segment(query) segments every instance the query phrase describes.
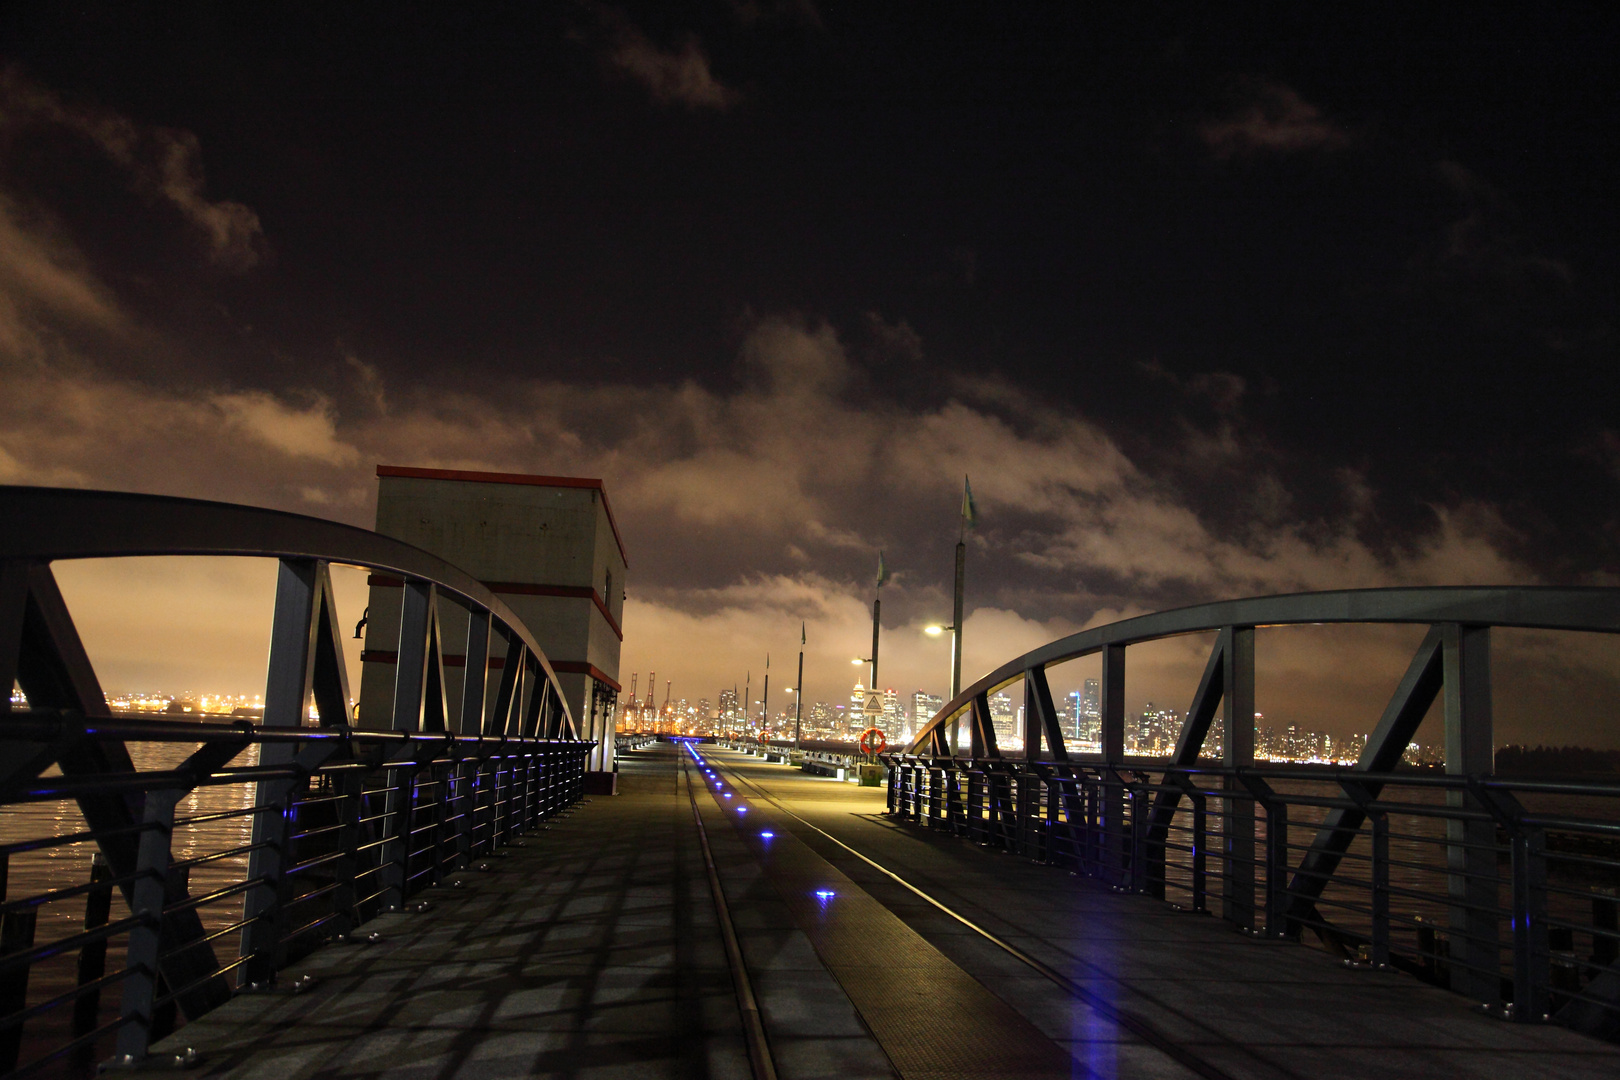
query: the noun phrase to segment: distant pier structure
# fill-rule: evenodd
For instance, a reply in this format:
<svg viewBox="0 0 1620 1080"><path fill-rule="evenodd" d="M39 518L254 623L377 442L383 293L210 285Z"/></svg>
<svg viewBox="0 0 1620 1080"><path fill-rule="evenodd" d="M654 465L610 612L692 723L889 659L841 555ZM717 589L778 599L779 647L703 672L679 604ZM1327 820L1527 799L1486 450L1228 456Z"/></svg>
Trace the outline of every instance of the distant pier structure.
<svg viewBox="0 0 1620 1080"><path fill-rule="evenodd" d="M578 725L580 737L598 743L587 762L587 790L604 794L615 790L614 711L618 695L626 555L601 479L419 468L380 465L376 531L427 550L477 577L523 619L549 658ZM359 715L362 724L387 726L392 707L402 594L399 580L371 575ZM455 716L466 671L467 615L457 605L442 602L439 612L448 716ZM492 651L485 675L498 680L501 656ZM460 720L460 730L469 732L488 723Z"/></svg>

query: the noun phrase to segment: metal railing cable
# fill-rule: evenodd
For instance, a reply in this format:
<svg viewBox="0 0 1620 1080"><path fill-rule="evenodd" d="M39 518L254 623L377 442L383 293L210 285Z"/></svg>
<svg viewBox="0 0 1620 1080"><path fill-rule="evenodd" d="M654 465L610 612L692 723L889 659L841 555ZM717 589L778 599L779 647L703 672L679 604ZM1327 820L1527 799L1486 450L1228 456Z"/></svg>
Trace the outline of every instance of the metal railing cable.
<svg viewBox="0 0 1620 1080"><path fill-rule="evenodd" d="M321 943L371 941L363 926L381 912L423 908L411 899L580 799L589 742L580 739L554 670L528 628L491 592L460 569L404 543L336 523L254 508L141 495L0 486L0 680L20 687L27 704L0 707L0 1073L21 1076L51 1066L88 1072L111 1036L114 1065L150 1064L154 1042L241 992L281 992L277 974ZM279 564L262 718L193 719L113 714L50 567L59 560L166 555L273 558ZM330 567L337 563L390 574L403 582L392 704L364 727L354 719ZM483 657L482 677L446 681L446 611L466 618L465 658ZM191 1064L196 1056L183 1049L166 1055L168 1064Z"/></svg>

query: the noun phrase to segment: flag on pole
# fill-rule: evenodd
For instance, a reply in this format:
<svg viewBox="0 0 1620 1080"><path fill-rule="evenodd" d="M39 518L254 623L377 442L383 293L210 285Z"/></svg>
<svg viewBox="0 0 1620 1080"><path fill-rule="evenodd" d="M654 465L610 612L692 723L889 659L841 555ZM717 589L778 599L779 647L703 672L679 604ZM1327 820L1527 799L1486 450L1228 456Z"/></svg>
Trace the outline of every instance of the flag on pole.
<svg viewBox="0 0 1620 1080"><path fill-rule="evenodd" d="M975 502L971 490L969 479L965 475L964 480L964 497L961 511L964 527L972 527L976 526L978 516Z"/></svg>
<svg viewBox="0 0 1620 1080"><path fill-rule="evenodd" d="M877 587L881 587L890 577L885 565L883 552L880 549L876 583Z"/></svg>
<svg viewBox="0 0 1620 1080"><path fill-rule="evenodd" d="M805 645L807 641L805 627L805 623L801 620L801 646Z"/></svg>

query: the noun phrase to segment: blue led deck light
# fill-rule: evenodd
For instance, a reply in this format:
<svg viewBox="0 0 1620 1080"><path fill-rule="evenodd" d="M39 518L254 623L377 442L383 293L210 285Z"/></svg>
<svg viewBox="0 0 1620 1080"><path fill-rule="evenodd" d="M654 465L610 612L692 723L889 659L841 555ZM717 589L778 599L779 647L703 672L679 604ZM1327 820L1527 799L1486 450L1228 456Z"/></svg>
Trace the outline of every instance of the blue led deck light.
<svg viewBox="0 0 1620 1080"><path fill-rule="evenodd" d="M749 809L745 806L739 806L737 809L739 813L746 813Z"/></svg>
<svg viewBox="0 0 1620 1080"><path fill-rule="evenodd" d="M762 839L768 840L774 838L774 833L770 831L765 831L760 834Z"/></svg>
<svg viewBox="0 0 1620 1080"><path fill-rule="evenodd" d="M723 793L723 797L728 799L732 797L732 793L728 792Z"/></svg>

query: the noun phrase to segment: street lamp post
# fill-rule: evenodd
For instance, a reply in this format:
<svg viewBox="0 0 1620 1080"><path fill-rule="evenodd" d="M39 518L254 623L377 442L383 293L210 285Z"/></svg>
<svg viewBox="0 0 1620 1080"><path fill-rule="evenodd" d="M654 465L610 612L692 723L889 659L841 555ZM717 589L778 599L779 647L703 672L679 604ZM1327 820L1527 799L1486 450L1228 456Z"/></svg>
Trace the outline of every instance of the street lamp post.
<svg viewBox="0 0 1620 1080"><path fill-rule="evenodd" d="M951 635L951 647L952 651L950 693L946 701L954 700L960 692L960 593L957 595L958 622L948 625L930 625L924 628L924 632L931 636L937 636L948 631ZM952 756L955 756L958 733L958 722L953 720L948 731ZM959 547L959 572L960 570L960 545Z"/></svg>

